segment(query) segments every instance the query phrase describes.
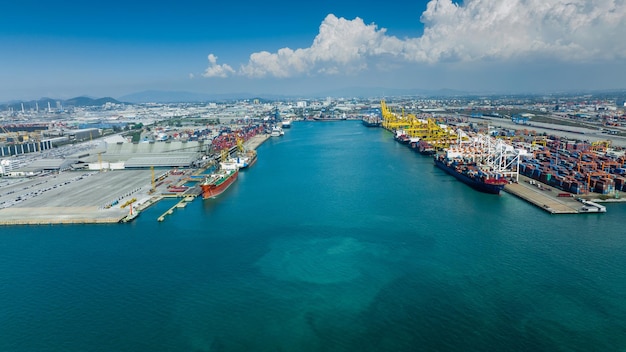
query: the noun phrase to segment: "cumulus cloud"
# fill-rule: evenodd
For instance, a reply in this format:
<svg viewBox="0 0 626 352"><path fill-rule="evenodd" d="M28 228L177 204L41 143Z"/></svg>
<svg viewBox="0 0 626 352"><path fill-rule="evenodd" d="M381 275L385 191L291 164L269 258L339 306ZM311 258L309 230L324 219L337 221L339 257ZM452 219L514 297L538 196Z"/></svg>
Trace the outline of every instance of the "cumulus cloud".
<svg viewBox="0 0 626 352"><path fill-rule="evenodd" d="M555 58L562 61L583 61L597 59L613 59L626 57L626 47L620 33L626 22L626 5L624 0L480 0L466 1L461 7L450 0L431 0L427 6L427 10L420 16L425 28L423 36L412 41L415 49L406 52L407 60L435 62L445 60L470 61L488 59L508 59L514 57L534 57Z"/></svg>
<svg viewBox="0 0 626 352"><path fill-rule="evenodd" d="M283 48L274 53L265 52L253 53L250 57L249 62L241 67L240 73L252 77L262 77L266 76L285 77L301 74L321 73L326 74L351 73L367 68L366 60L368 56L381 55L390 42L399 43L398 39L385 35L386 29L379 29L373 24L367 25L358 17L353 20L347 20L330 14L325 18L320 27L318 34L309 48L293 50L289 48Z"/></svg>
<svg viewBox="0 0 626 352"><path fill-rule="evenodd" d="M208 57L209 65L203 74L204 77L226 77L230 74L235 73L234 69L230 66L226 64L217 64L218 57L213 54L209 54Z"/></svg>
<svg viewBox="0 0 626 352"><path fill-rule="evenodd" d="M215 55L209 55L209 67L203 76L210 77L223 77L234 73L250 77L290 77L300 75L333 74L348 74L368 69L373 61L384 62L393 65L400 63L421 63L493 61L548 59L566 62L583 62L597 60L618 60L626 58L626 43L621 36L626 24L626 0L466 0L460 5L450 0L431 0L419 19L425 25L422 37L401 39L389 35L375 24L366 24L358 17L352 20L337 17L331 14L324 19L314 40L310 47L297 49L283 48L274 53L264 51L251 54L248 62L236 72L228 65L217 65Z"/></svg>

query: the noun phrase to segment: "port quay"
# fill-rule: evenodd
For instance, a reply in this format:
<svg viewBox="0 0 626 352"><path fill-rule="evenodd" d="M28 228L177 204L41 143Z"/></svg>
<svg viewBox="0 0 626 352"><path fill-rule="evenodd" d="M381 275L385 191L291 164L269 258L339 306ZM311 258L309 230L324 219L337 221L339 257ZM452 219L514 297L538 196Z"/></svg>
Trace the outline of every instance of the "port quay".
<svg viewBox="0 0 626 352"><path fill-rule="evenodd" d="M249 100L224 103L139 104L107 103L103 106L67 107L60 111L38 111L8 107L0 113L2 128L0 136L0 225L81 224L114 223L131 221L145 209L165 198L178 198L179 202L155 220L166 221L168 215L202 195L198 184L226 156L234 156L245 150L254 150L270 138L279 138L291 128L298 128L298 122L321 123L340 120L363 120L363 128L384 127L400 142L430 157L435 154L472 150L472 159L495 160L493 152L471 142L479 140L503 147L500 157L506 168L495 170L508 182L502 189L552 214L577 214L607 211L605 203L623 201L622 193L626 188L625 154L626 138L624 103L617 98L591 99L587 97L568 96L545 98L506 98L422 99L414 98L330 99L309 99L291 102Z"/></svg>

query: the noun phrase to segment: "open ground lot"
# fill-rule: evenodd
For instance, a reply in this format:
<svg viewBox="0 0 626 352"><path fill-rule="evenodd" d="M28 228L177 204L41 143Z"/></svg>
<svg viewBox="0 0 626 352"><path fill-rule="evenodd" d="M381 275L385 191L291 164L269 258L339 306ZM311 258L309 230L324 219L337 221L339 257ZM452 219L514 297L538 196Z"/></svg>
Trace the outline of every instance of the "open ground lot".
<svg viewBox="0 0 626 352"><path fill-rule="evenodd" d="M57 174L33 178L17 180L3 180L0 189L0 224L14 224L104 222L117 222L129 213L128 208L121 208L122 204L135 197L139 202L150 197L148 193L151 187L151 170L122 170L105 172L64 172Z"/></svg>

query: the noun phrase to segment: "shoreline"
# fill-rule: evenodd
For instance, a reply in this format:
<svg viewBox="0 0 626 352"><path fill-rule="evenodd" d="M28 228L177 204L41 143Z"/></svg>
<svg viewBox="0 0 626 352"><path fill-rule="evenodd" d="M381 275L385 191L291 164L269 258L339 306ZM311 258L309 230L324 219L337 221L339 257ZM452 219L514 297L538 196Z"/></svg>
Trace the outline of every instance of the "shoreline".
<svg viewBox="0 0 626 352"><path fill-rule="evenodd" d="M45 199L41 200L29 199L27 203L0 209L0 226L42 225L87 224L109 224L130 222L140 215L142 211L151 207L167 197L167 185L159 186L162 190L152 194L148 193L152 187L150 183L150 170L121 170L117 171L96 172L80 181L70 185L63 183L65 179L77 174L72 172L54 176L43 181L47 183L58 182L57 188L63 184L62 191L55 187L54 192L58 193L58 197L62 197L64 192L78 199L70 199L63 204L54 205L44 205ZM248 149L255 150L271 137L266 134L258 134L247 140L244 146ZM102 197L118 199L118 203L108 208L94 204ZM183 184L188 174L168 176L167 182L171 185ZM132 197L139 199L133 205L134 214L130 216L130 208L121 205ZM194 195L184 193L172 195L185 199ZM200 169L192 169L187 173L190 175L196 174ZM115 193L123 194L116 198ZM133 191L139 187L140 191ZM51 197L46 194L42 197Z"/></svg>

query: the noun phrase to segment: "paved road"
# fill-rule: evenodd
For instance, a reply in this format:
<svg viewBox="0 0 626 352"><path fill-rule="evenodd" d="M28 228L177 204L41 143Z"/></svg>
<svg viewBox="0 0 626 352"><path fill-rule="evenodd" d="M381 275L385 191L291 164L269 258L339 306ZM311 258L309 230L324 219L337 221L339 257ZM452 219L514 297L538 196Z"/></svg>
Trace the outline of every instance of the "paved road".
<svg viewBox="0 0 626 352"><path fill-rule="evenodd" d="M530 125L522 125L513 123L511 120L507 119L492 117L472 118L468 118L470 122L483 123L488 120L491 126L517 130L522 129L534 130L541 134L543 132L561 137L588 141L592 142L600 140L611 140L614 146L626 147L626 137L603 134L599 131L588 128L577 127L537 122L530 121Z"/></svg>

